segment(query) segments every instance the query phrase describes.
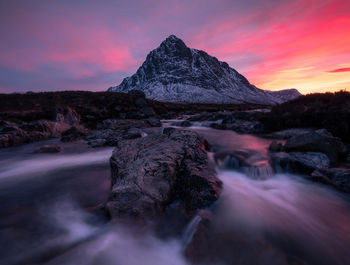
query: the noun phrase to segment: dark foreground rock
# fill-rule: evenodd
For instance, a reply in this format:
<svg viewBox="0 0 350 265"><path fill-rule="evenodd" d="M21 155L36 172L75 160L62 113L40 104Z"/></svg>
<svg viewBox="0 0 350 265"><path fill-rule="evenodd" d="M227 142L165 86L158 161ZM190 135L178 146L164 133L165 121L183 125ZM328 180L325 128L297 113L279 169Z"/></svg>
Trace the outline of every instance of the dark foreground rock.
<svg viewBox="0 0 350 265"><path fill-rule="evenodd" d="M337 188L342 191L349 193L350 193L350 169L340 168L322 168L314 171L311 175L311 180L331 185Z"/></svg>
<svg viewBox="0 0 350 265"><path fill-rule="evenodd" d="M339 138L334 137L329 134L324 134L324 130L321 131L311 132L293 137L283 146L280 148L270 148L270 163L275 172L287 172L300 174L313 181L333 186L333 187L344 192L350 192L350 170L344 162L341 169L333 165L340 166L342 161L338 159L345 156L347 150L346 146L341 142ZM282 150L320 150L324 152L279 152Z"/></svg>
<svg viewBox="0 0 350 265"><path fill-rule="evenodd" d="M288 152L292 151L311 152L320 152L326 154L330 160L331 164L334 165L343 157L346 155L347 151L346 147L339 138L333 136L325 130L319 130L311 132L295 136L294 136L287 140L284 146L284 150Z"/></svg>
<svg viewBox="0 0 350 265"><path fill-rule="evenodd" d="M208 206L218 199L221 188L221 182L216 176L214 166L209 164L205 148L204 140L194 132L171 129L162 134L156 134L137 139L120 141L114 151L110 161L112 170L112 188L109 201L105 207L112 217L126 217L140 219L154 218L163 215L170 205L176 202L189 213Z"/></svg>
<svg viewBox="0 0 350 265"><path fill-rule="evenodd" d="M330 167L330 161L328 157L323 153L311 152L293 152L289 153L281 152L276 153L271 153L270 156L271 160L271 164L275 171L276 172L286 172L304 174L310 174L317 169L322 169Z"/></svg>

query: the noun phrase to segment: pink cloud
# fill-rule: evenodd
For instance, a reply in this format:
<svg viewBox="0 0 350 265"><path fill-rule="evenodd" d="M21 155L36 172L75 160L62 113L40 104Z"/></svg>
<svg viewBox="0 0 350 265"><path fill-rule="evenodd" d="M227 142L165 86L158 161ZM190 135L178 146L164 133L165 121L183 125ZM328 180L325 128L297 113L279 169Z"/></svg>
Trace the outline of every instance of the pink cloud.
<svg viewBox="0 0 350 265"><path fill-rule="evenodd" d="M350 72L350 68L340 68L336 69L328 71L327 72L331 73L346 72Z"/></svg>

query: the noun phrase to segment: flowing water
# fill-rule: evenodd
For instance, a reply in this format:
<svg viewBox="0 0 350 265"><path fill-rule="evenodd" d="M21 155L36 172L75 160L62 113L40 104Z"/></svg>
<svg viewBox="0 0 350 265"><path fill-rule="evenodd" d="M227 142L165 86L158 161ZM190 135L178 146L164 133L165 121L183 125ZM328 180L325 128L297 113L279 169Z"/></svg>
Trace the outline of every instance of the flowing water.
<svg viewBox="0 0 350 265"><path fill-rule="evenodd" d="M189 264L184 257L184 248L190 243L202 219L197 215L187 226L180 237L164 240L151 233L120 225L111 225L104 220L93 215L94 207L106 201L110 187L109 176L109 158L112 152L112 148L89 149L84 143L59 143L64 151L57 154L34 154L32 150L46 143L57 143L57 139L48 141L0 150L0 264L37 264L132 265L143 264L162 265L167 264L182 265ZM268 166L268 147L271 141L248 135L242 135L229 131L222 131L201 127L189 127L206 138L211 146L211 155L218 164L218 174L224 185L222 196L213 207L212 231L208 240L211 247L208 251L208 256L212 257L208 264L250 264L254 265L267 264L272 265L283 264L350 265L350 216L349 197L328 187L309 182L298 176L285 174L275 175ZM245 166L240 168L241 164L234 158L237 154L244 158ZM234 154L217 158L219 153Z"/></svg>

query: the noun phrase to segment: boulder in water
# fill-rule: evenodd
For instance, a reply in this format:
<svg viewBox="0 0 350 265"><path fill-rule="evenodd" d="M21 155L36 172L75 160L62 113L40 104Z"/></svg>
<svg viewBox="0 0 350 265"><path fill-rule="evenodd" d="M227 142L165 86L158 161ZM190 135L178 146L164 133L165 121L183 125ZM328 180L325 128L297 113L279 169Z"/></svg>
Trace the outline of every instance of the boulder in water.
<svg viewBox="0 0 350 265"><path fill-rule="evenodd" d="M315 170L321 168L328 168L330 165L330 160L325 154L316 152L292 152L290 153L279 152L270 154L271 162L272 167L274 168L276 172L288 172L304 174L311 174Z"/></svg>
<svg viewBox="0 0 350 265"><path fill-rule="evenodd" d="M311 175L311 179L314 181L320 182L331 185L342 191L349 193L350 193L350 169L338 168L330 168L328 169L318 169L314 171Z"/></svg>
<svg viewBox="0 0 350 265"><path fill-rule="evenodd" d="M320 152L326 154L330 160L331 164L334 165L338 162L340 158L344 156L348 152L346 147L339 138L333 136L325 130L318 130L311 132L295 136L287 140L284 146L284 150L288 152L298 151L303 152Z"/></svg>
<svg viewBox="0 0 350 265"><path fill-rule="evenodd" d="M119 141L110 160L111 165L112 189L106 208L112 217L129 217L143 220L161 216L174 201L178 201L189 213L210 205L217 199L221 190L221 182L216 176L214 165L209 164L207 154L204 149L203 139L193 132L173 129L166 134L155 134L132 140Z"/></svg>

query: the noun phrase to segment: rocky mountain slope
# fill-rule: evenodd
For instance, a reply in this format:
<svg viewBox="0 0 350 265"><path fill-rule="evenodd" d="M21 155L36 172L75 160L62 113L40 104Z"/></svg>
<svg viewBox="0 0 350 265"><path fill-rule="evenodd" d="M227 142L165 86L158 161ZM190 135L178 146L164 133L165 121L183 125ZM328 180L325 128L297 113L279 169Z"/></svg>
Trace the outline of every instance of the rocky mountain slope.
<svg viewBox="0 0 350 265"><path fill-rule="evenodd" d="M148 98L168 102L195 103L238 104L242 103L271 104L281 103L298 97L301 94L295 89L291 89L275 92L262 90L249 83L245 77L229 66L226 62L222 62L203 51L189 48L185 44L182 40L173 35L171 35L156 49L149 53L145 61L135 74L130 77L125 78L119 86L109 88L108 91L113 92L127 92L131 90L142 90Z"/></svg>

